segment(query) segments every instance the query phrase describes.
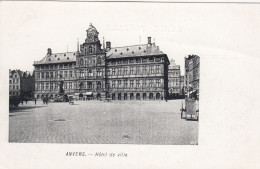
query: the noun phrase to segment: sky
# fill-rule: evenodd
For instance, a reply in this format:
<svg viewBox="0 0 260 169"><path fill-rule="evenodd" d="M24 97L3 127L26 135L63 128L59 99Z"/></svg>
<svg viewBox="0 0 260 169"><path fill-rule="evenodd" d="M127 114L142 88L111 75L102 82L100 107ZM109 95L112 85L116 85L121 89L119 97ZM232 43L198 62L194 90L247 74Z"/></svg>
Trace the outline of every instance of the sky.
<svg viewBox="0 0 260 169"><path fill-rule="evenodd" d="M41 60L47 54L47 48L51 48L54 53L70 51L76 51L77 47L77 37L82 44L86 36L86 30L91 22L97 28L101 42L104 36L105 41L111 41L112 47L134 45L147 43L147 37L151 36L153 41L159 46L160 50L167 54L170 59L174 59L176 63L181 66L181 71L183 75L184 57L193 54L199 55L201 57L210 57L215 53L222 55L232 52L253 56L257 56L260 36L256 32L260 30L260 14L259 5L241 4L178 4L170 3L166 4L152 3L92 3L80 2L76 3L66 2L1 2L0 9L0 24L1 28L0 37L0 42L1 66L5 66L9 69L33 70L33 62Z"/></svg>

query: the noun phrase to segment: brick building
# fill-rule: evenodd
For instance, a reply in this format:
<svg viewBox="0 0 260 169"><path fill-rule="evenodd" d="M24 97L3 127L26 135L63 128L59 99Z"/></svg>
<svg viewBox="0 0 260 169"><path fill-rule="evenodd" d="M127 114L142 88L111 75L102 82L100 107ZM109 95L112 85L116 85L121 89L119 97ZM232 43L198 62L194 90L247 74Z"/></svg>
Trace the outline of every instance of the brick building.
<svg viewBox="0 0 260 169"><path fill-rule="evenodd" d="M56 53L52 53L52 49L48 49L47 54L42 60L34 62L35 72L35 97L39 99L44 95L53 98L58 95L59 87L62 82L66 94L74 95L75 97L83 100L89 98L101 99L110 98L113 100L152 100L165 98L168 94L168 69L169 61L167 55L160 51L158 46L151 42L151 38L149 36L147 44L143 44L131 46L117 47L111 47L111 42L106 42L106 48L103 44L103 49L98 36L99 32L97 30L91 23L87 31L87 36L84 43L78 46L78 50L74 52Z"/></svg>

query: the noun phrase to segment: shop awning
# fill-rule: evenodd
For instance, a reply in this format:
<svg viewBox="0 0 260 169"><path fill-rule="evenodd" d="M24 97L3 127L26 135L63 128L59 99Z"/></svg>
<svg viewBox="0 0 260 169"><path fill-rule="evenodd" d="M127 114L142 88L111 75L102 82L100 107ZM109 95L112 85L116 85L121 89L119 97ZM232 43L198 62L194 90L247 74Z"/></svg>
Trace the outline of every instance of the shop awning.
<svg viewBox="0 0 260 169"><path fill-rule="evenodd" d="M94 94L91 92L86 92L86 96L92 96Z"/></svg>

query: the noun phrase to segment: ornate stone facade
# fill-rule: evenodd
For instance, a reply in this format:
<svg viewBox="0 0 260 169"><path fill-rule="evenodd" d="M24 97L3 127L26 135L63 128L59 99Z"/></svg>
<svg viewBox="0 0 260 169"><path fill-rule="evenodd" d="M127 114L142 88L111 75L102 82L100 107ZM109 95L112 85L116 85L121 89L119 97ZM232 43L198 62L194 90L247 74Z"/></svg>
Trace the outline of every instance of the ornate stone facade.
<svg viewBox="0 0 260 169"><path fill-rule="evenodd" d="M40 99L42 95L47 95L50 97L55 97L58 93L58 84L63 80L65 93L84 99L90 98L99 99L111 98L113 100L151 100L162 99L168 96L168 69L169 61L167 55L160 51L158 46L151 42L151 38L148 37L148 44L120 47L115 47L111 48L111 42L106 42L106 47L100 48L102 46L98 37L98 31L91 23L87 31L87 37L84 42L76 52L57 53L53 54L49 48L47 55L40 61L34 63L35 69L35 90L35 97Z"/></svg>

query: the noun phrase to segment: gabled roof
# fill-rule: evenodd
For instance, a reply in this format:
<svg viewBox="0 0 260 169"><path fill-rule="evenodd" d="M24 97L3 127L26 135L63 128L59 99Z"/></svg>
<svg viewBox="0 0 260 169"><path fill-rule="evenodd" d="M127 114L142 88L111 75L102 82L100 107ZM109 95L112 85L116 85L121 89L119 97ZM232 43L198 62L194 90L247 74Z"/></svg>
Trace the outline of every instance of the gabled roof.
<svg viewBox="0 0 260 169"><path fill-rule="evenodd" d="M34 65L49 64L60 63L75 62L76 60L76 52L67 52L63 53L54 53L50 55L48 53L42 60L38 61L36 61L35 60Z"/></svg>
<svg viewBox="0 0 260 169"><path fill-rule="evenodd" d="M121 58L130 57L147 56L156 55L160 55L164 54L163 52L159 50L158 46L155 45L155 43L150 43L152 44L145 44L129 46L119 47L115 47L110 49L107 53L107 58Z"/></svg>

